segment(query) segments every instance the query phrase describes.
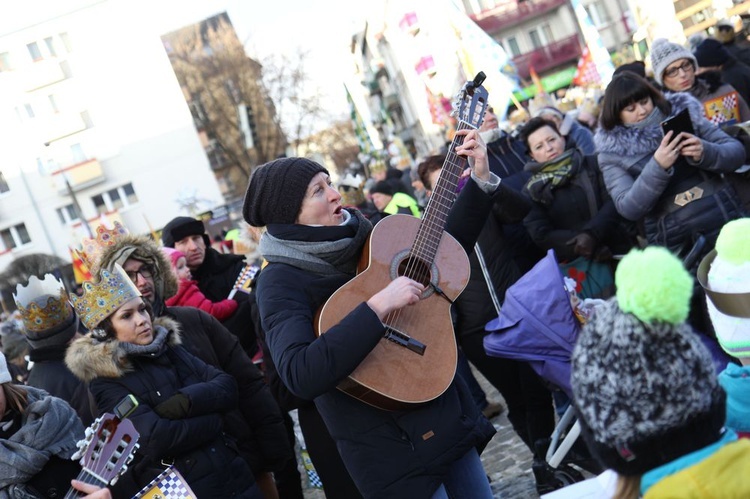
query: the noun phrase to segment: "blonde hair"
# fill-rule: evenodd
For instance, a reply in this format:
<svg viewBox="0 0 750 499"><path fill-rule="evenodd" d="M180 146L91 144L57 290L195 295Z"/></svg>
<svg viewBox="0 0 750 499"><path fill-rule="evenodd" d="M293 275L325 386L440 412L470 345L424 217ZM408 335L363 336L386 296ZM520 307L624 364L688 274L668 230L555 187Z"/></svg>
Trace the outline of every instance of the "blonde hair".
<svg viewBox="0 0 750 499"><path fill-rule="evenodd" d="M618 475L615 493L612 499L637 499L640 497L641 475L630 476Z"/></svg>

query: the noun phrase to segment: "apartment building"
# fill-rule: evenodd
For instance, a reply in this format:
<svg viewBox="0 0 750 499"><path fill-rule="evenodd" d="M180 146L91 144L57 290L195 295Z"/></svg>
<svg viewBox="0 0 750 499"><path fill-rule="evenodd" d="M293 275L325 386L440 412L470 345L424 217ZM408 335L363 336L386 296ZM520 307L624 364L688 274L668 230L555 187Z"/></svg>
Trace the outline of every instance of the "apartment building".
<svg viewBox="0 0 750 499"><path fill-rule="evenodd" d="M0 260L0 272L16 257L34 253L48 253L70 260L69 249L105 220L118 220L134 233L147 233L162 226L174 216L190 214L190 210L207 210L223 202L205 153L193 128L193 121L159 37L141 13L120 0L82 1L48 5L48 10L36 11L18 6L19 15L0 21Z"/></svg>

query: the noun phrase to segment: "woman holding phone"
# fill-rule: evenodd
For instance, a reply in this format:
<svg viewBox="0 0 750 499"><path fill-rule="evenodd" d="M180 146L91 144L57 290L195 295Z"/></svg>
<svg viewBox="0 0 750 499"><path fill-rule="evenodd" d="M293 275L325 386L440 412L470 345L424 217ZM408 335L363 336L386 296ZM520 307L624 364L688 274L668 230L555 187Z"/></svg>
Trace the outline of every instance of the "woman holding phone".
<svg viewBox="0 0 750 499"><path fill-rule="evenodd" d="M675 253L685 256L702 235L706 243L703 254L711 250L720 229L727 221L743 216L743 210L732 187L723 180L721 173L734 171L743 164L745 154L743 145L704 119L700 102L687 93L672 93L664 95L643 78L633 73L623 72L612 80L606 89L602 107L601 126L595 137L599 158L599 164L606 186L618 212L625 218L639 223L647 243L665 246ZM694 133L675 130L664 131L661 124L684 110L688 111Z"/></svg>
<svg viewBox="0 0 750 499"><path fill-rule="evenodd" d="M595 137L599 158L599 165L608 191L618 212L626 219L637 222L648 244L664 246L689 262L686 266L694 272L700 259L713 248L720 229L727 221L744 216L743 208L733 188L722 177L721 173L734 171L742 164L745 156L744 148L740 142L732 138L703 118L701 103L687 93L662 94L645 79L633 73L623 72L612 80L606 89L602 107L601 126ZM700 331L709 331L711 326L705 310L703 294L696 283L690 320L691 325ZM694 133L673 130L663 131L662 123L687 108Z"/></svg>

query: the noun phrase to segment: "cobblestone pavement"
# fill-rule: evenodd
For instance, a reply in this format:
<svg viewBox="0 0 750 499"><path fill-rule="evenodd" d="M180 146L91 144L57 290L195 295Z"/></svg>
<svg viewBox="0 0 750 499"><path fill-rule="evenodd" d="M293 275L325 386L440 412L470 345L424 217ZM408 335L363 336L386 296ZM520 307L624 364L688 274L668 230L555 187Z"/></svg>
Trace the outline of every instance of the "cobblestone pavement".
<svg viewBox="0 0 750 499"><path fill-rule="evenodd" d="M539 497L535 488L535 481L531 471L532 455L512 429L511 425L506 416L507 410L500 415L492 419L492 423L496 426L497 432L482 454L482 460L487 474L491 481L492 490L495 498L512 499L535 499ZM491 401L501 401L502 397L486 380L482 375L475 371L475 376ZM322 490L309 487L305 489L305 499L326 499Z"/></svg>

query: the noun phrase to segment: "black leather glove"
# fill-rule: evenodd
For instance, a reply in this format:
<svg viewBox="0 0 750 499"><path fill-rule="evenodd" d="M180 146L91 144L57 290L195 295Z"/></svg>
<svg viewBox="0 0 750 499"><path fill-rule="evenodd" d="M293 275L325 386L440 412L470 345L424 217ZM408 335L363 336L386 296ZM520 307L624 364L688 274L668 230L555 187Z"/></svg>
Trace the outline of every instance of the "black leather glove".
<svg viewBox="0 0 750 499"><path fill-rule="evenodd" d="M573 250L576 255L585 257L590 259L596 246L596 240L593 236L586 232L582 232L566 242L567 245L573 246Z"/></svg>
<svg viewBox="0 0 750 499"><path fill-rule="evenodd" d="M188 417L190 410L190 401L188 397L181 393L177 393L154 408L155 412L161 417L169 419L182 419Z"/></svg>

